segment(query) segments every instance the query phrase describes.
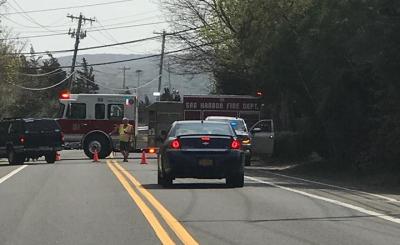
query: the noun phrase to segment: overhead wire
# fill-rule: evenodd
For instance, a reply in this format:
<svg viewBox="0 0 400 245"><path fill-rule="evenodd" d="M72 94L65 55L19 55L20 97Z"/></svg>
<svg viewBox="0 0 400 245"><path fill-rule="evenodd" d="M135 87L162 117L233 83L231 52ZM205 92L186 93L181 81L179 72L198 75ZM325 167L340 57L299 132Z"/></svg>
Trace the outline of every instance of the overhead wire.
<svg viewBox="0 0 400 245"><path fill-rule="evenodd" d="M161 37L159 36L152 36L154 37L150 37L123 42L119 42L112 44L105 44L97 46L93 46L84 48L79 48L78 51L88 50L93 49L108 47L117 46L121 45L134 43L146 41L159 39ZM16 55L23 54L21 55L28 54L26 55L33 54L43 54L52 53L50 54L58 53L62 53L71 52L75 50L73 49L68 49L66 50L57 50L49 51L29 52L18 53L10 54L11 55ZM186 30L179 31L172 33L168 33L167 36L180 34L185 32L189 32L194 30L196 29L190 29ZM94 39L95 41L99 42L101 42L96 39Z"/></svg>
<svg viewBox="0 0 400 245"><path fill-rule="evenodd" d="M162 16L156 15L155 16L151 16L143 18L135 19L129 21L114 23L106 24L102 25L104 28L117 26L119 25L142 21L152 19L154 19ZM49 28L51 28L61 27L68 28L69 26L69 22L64 18L66 17L62 17L57 20L53 22L50 24L42 25ZM19 26L24 27L28 29L39 29L39 28L43 29L43 27L41 26L31 26L23 24L22 24L11 18L6 16L1 16L3 17L8 21L9 21ZM21 30L21 32L28 33L33 33L50 32L45 30L41 31L31 31ZM62 22L60 21L64 20L62 25L54 25L56 24ZM51 30L54 31L65 31L63 30ZM100 20L96 19L97 23L98 22ZM20 30L16 29L17 33ZM108 19L104 20L102 21L107 21ZM128 17L133 17L131 16L130 16Z"/></svg>
<svg viewBox="0 0 400 245"><path fill-rule="evenodd" d="M165 23L166 22L155 22L139 24L123 26L108 28L104 28L88 30L87 32L97 32L107 30L111 30L127 28L137 27L153 25ZM68 33L69 32L64 32L62 33L56 32L53 30L50 31L55 33L53 34L34 35L18 37L14 37L1 39L0 40L6 40L25 39L33 38L46 37L52 36L67 35Z"/></svg>
<svg viewBox="0 0 400 245"><path fill-rule="evenodd" d="M100 24L100 22L97 18L95 23L99 23L101 27L101 29L95 29L94 31L100 30L98 31L100 31L104 29L111 30L115 29L133 27L140 26L144 26L162 23L166 23L162 21L156 22L140 23L132 25L126 25L124 24L135 23L142 20L149 19L154 19L154 17L150 17L148 18L142 19L116 23L106 25ZM66 30L64 29L59 29L55 30L47 29L46 30L42 30L22 31L25 33L44 33L53 32L53 33L62 32ZM18 23L11 19L7 17L5 18L7 19L14 23L18 25L25 26L25 25ZM64 27L67 28L65 24L60 27ZM35 28L44 28L42 27L32 27ZM93 29L89 29L87 30L91 30Z"/></svg>
<svg viewBox="0 0 400 245"><path fill-rule="evenodd" d="M66 25L65 17L62 17L55 21L50 24L44 25L44 26L53 28L56 27L65 27ZM20 23L6 16L2 16L2 17L11 22L19 26L31 29L35 29L44 28L41 26L30 26L23 24ZM59 23L60 23L63 19L65 24L61 25L53 25Z"/></svg>
<svg viewBox="0 0 400 245"><path fill-rule="evenodd" d="M128 15L115 17L103 19L103 21L116 20L121 19L125 19L133 16L138 17L136 16L141 16L146 15L150 13L155 13L155 11L146 11L144 12L135 13Z"/></svg>
<svg viewBox="0 0 400 245"><path fill-rule="evenodd" d="M37 88L31 88L16 84L11 82L6 82L12 85L21 89L32 91L42 91L50 89L56 87L69 80L75 72L73 72L66 77L66 78L59 82L53 85L47 87Z"/></svg>
<svg viewBox="0 0 400 245"><path fill-rule="evenodd" d="M90 66L97 66L113 64L122 63L127 62L140 60L154 58L161 56L161 54L153 54L155 55L151 55L133 58L115 61L104 62L98 63L90 64ZM195 48L198 48L210 45L216 43L207 43L205 44L199 45L191 47L179 49L180 50L176 50L165 52L164 55L172 54L181 52L191 50ZM71 66L62 66L58 68L71 68ZM74 67L82 67L82 65L77 65Z"/></svg>
<svg viewBox="0 0 400 245"><path fill-rule="evenodd" d="M23 17L32 23L49 31L54 33L58 33L57 32L50 29L38 22L33 18L29 15L27 13L21 13L22 18ZM16 0L10 0L14 2L18 9L19 9L23 12L24 12L24 9L20 6ZM11 2L7 2L8 5L15 10L15 8L9 3Z"/></svg>
<svg viewBox="0 0 400 245"><path fill-rule="evenodd" d="M105 36L108 35L111 39L112 41L117 42L119 41L109 32L107 31L109 30L105 30L105 28L103 24L102 25L101 21L97 20L96 24L97 22L104 30L104 35L102 31L98 32L106 38L109 39ZM123 48L124 48L129 51L132 52L134 51L128 47L124 46Z"/></svg>
<svg viewBox="0 0 400 245"><path fill-rule="evenodd" d="M35 74L23 73L17 72L16 74L18 75L32 77L39 77L55 75L58 74L66 72L64 71L59 68L57 69L47 73Z"/></svg>
<svg viewBox="0 0 400 245"><path fill-rule="evenodd" d="M92 70L95 72L100 73L108 75L116 76L120 74L121 73L114 73L106 72L95 69Z"/></svg>
<svg viewBox="0 0 400 245"><path fill-rule="evenodd" d="M135 0L118 0L120 1L105 2L93 4L78 5L66 7L52 8L47 9L33 10L25 11L25 10L8 13L4 13L3 15L25 14L28 13L38 13L54 11L70 9L82 8L86 7L101 6L119 3L126 2L130 2Z"/></svg>
<svg viewBox="0 0 400 245"><path fill-rule="evenodd" d="M81 51L95 49L103 48L108 47L118 46L126 44L130 44L135 43L142 42L150 40L155 40L161 38L158 36L152 36L154 37L150 37L139 39L124 42L120 42L111 44L107 44L95 46L87 47L83 48L79 48L76 50ZM46 54L51 53L49 54L62 53L72 52L75 50L73 49L69 49L65 50L60 50L46 51L32 52L28 52L14 53L9 55L27 55L34 54L32 55L41 54Z"/></svg>
<svg viewBox="0 0 400 245"><path fill-rule="evenodd" d="M44 37L57 36L66 35L69 33L67 32L63 33L57 33L41 35L24 36L20 37L13 37L0 39L0 41L7 40L13 40L24 39L35 38Z"/></svg>
<svg viewBox="0 0 400 245"><path fill-rule="evenodd" d="M126 90L132 91L132 90L136 91L136 90L147 86L157 80L160 76L159 74L158 76L149 81L142 85L138 87L132 88L111 88L99 83L89 79L85 77L80 77L84 80L93 84L95 84L105 89L116 91L128 91Z"/></svg>

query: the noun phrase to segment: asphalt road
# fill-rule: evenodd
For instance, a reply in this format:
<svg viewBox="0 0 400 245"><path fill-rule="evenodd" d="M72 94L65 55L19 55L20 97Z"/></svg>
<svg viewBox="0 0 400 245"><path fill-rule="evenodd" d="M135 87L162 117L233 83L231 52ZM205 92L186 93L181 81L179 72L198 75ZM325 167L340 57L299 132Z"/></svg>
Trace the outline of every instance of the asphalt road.
<svg viewBox="0 0 400 245"><path fill-rule="evenodd" d="M84 158L80 151L66 151L62 153L62 160L54 164L47 164L42 161L27 164L27 166L8 166L4 160L0 160L0 245L39 244L161 244L333 244L400 244L400 199L396 196L387 196L351 190L277 175L261 168L251 167L246 169L246 180L244 188L226 188L223 180L209 180L177 179L173 187L166 189L156 185L156 160L150 159L148 165L139 165L139 159L131 159L129 163L122 164L120 159L106 159L97 164Z"/></svg>

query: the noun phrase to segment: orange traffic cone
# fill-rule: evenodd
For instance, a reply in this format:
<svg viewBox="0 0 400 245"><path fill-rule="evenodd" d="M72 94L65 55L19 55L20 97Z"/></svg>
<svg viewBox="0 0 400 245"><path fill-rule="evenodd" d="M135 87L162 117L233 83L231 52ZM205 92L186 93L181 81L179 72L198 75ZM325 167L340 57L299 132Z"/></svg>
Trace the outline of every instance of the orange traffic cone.
<svg viewBox="0 0 400 245"><path fill-rule="evenodd" d="M98 153L96 148L93 155L93 162L99 162L99 158Z"/></svg>
<svg viewBox="0 0 400 245"><path fill-rule="evenodd" d="M142 152L141 160L140 164L148 164L146 159L146 155L144 149Z"/></svg>
<svg viewBox="0 0 400 245"><path fill-rule="evenodd" d="M56 161L60 161L61 159L59 152L56 152Z"/></svg>

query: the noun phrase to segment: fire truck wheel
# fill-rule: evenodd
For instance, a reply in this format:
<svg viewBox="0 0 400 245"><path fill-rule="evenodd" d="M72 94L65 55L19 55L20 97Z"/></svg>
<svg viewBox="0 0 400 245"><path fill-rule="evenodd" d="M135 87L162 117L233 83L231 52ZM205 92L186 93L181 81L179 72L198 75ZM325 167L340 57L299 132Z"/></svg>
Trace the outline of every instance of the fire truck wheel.
<svg viewBox="0 0 400 245"><path fill-rule="evenodd" d="M86 137L84 141L83 148L86 156L92 159L95 151L97 148L99 158L103 159L110 155L112 151L111 146L110 140L105 136L100 134L94 134Z"/></svg>

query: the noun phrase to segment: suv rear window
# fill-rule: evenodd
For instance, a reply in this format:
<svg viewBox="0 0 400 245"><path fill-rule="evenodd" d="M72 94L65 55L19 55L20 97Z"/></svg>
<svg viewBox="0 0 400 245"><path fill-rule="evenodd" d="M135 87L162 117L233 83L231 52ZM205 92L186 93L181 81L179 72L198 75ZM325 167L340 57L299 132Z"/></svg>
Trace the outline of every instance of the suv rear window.
<svg viewBox="0 0 400 245"><path fill-rule="evenodd" d="M58 130L60 129L56 121L52 120L35 120L33 121L27 121L25 124L25 130L32 132L47 131L53 131Z"/></svg>

